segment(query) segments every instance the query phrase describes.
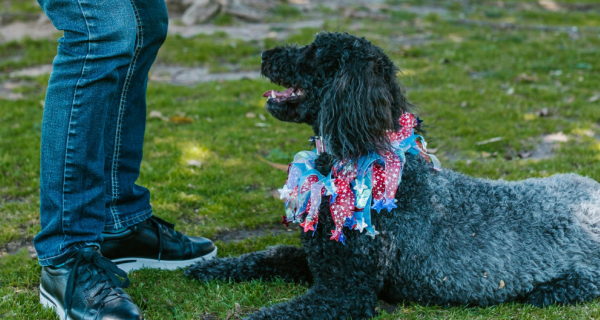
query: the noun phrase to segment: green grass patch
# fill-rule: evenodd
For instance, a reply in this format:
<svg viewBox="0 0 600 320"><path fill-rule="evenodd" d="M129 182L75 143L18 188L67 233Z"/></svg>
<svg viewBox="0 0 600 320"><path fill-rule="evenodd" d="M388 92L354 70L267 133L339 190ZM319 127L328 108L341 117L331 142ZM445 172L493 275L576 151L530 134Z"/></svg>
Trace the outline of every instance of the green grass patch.
<svg viewBox="0 0 600 320"><path fill-rule="evenodd" d="M6 43L0 45L0 72L8 72L23 68L44 64L50 64L57 52L58 43L54 40L34 40L27 38L20 41L13 41Z"/></svg>

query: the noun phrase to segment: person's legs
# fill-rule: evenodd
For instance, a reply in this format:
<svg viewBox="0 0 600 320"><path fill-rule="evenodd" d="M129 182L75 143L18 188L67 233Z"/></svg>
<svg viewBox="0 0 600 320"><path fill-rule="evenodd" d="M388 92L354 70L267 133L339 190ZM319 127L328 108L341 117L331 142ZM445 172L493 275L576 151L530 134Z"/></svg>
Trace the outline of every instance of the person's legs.
<svg viewBox="0 0 600 320"><path fill-rule="evenodd" d="M156 57L158 51L167 36L168 15L164 0L131 0L137 26L135 48L131 65L120 73L120 91L110 104L107 123L104 133L105 158L104 171L106 186L106 213L105 230L112 230L131 226L149 218L152 214L149 190L136 184L142 159L146 117L146 90L149 70Z"/></svg>
<svg viewBox="0 0 600 320"><path fill-rule="evenodd" d="M98 245L102 240L101 233L106 225L104 168L105 160L104 130L109 105L121 91L118 87L123 80L120 70L128 69L132 63L136 41L136 14L129 0L39 0L40 4L56 28L64 31L64 36L59 39L58 53L55 59L47 91L42 128L40 196L40 210L42 229L34 241L40 264L46 266L59 263L69 252L85 246Z"/></svg>
<svg viewBox="0 0 600 320"><path fill-rule="evenodd" d="M119 96L111 101L104 136L105 155L106 207L105 230L101 247L102 254L119 265L121 269L128 271L144 267L170 269L188 266L198 261L213 258L216 254L216 248L210 240L199 237L189 237L175 231L173 225L156 217L152 217L149 190L136 184L142 160L146 113L146 92L149 70L167 34L168 16L164 0L131 0L137 24L136 42L132 62L128 69L120 71Z"/></svg>
<svg viewBox="0 0 600 320"><path fill-rule="evenodd" d="M127 275L112 262L100 254L99 249L105 224L104 139L104 129L109 105L119 91L120 71L129 67L132 62L136 38L136 24L134 11L129 0L39 0L40 5L57 29L64 30L64 36L59 41L58 53L55 59L47 91L42 130L40 197L40 210L42 229L34 240L42 270L40 289L40 301L44 306L54 308L60 317L72 319L143 319L142 312L120 287L128 287ZM114 273L126 279L123 283Z"/></svg>

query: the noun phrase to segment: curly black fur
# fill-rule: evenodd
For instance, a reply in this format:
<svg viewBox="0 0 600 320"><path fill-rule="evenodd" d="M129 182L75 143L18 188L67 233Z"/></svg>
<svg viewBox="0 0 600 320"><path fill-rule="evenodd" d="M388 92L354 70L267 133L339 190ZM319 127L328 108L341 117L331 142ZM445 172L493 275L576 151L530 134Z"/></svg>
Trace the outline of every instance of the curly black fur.
<svg viewBox="0 0 600 320"><path fill-rule="evenodd" d="M304 232L301 237L303 248L281 246L235 258L221 259L200 263L187 270L186 274L200 280L221 279L245 280L282 278L289 281L312 282L312 286L305 295L252 314L249 319L360 319L374 316L377 298L391 302L414 301L425 304L485 306L511 301L518 301L540 306L587 301L600 296L600 183L575 175L559 175L544 179L530 179L518 182L495 181L472 178L446 169L441 172L433 171L429 163L417 156L408 156L402 182L396 195L398 209L372 213L373 224L382 233L373 239L355 231L345 231L346 245L328 239L334 226L326 198L322 201L317 229L314 234ZM316 162L317 170L328 175L335 160L360 155L370 150L385 151L388 142L384 138L386 130L396 129L396 119L410 107L395 80L397 70L381 50L364 39L345 34L320 33L312 45L300 48L291 46L266 51L263 56L263 73L275 83L306 89L304 97L288 103L268 103L266 107L279 120L309 123L317 134L325 137L329 153L321 155Z"/></svg>
<svg viewBox="0 0 600 320"><path fill-rule="evenodd" d="M303 88L305 92L304 98L292 103L268 101L266 108L273 116L283 121L306 123L312 126L316 134L323 136L331 154L338 158L347 158L360 156L372 151L382 151L389 148L386 131L399 129L398 119L403 112L409 111L410 106L396 80L398 69L384 53L381 49L373 45L365 39L339 33L320 33L312 44L304 47L290 46L276 48L263 53L262 74L283 87Z"/></svg>

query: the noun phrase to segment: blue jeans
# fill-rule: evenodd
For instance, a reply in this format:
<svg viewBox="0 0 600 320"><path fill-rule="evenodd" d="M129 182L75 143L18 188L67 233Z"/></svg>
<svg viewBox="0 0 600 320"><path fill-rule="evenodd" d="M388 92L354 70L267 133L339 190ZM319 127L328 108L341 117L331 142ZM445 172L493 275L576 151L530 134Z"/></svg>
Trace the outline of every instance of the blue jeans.
<svg viewBox="0 0 600 320"><path fill-rule="evenodd" d="M140 170L146 118L146 90L149 70L167 34L168 17L164 0L37 0L56 28L65 32L59 40L58 50L47 90L42 128L40 195L41 232L35 237L34 242L40 265L45 266L61 263L67 254L84 246L98 245L103 241L101 231L124 228L138 223L152 216L149 190L135 184Z"/></svg>

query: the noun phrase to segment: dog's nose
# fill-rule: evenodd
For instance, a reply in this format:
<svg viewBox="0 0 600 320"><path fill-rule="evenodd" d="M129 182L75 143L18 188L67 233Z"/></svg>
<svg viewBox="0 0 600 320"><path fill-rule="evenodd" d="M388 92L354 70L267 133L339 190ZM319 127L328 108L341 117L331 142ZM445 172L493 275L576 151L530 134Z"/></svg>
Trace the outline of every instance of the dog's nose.
<svg viewBox="0 0 600 320"><path fill-rule="evenodd" d="M267 56L266 51L263 51L261 54L261 61L264 61L266 58L266 54Z"/></svg>

